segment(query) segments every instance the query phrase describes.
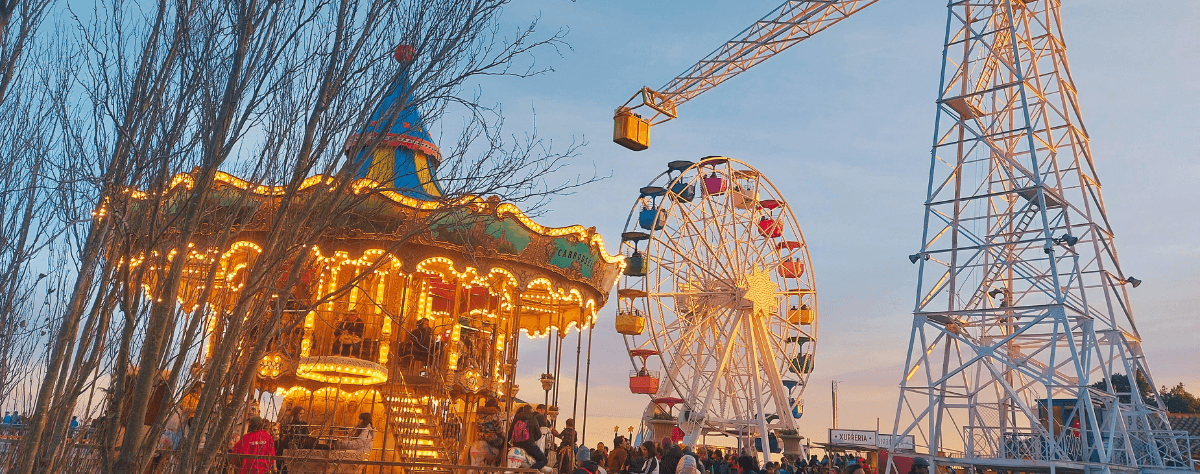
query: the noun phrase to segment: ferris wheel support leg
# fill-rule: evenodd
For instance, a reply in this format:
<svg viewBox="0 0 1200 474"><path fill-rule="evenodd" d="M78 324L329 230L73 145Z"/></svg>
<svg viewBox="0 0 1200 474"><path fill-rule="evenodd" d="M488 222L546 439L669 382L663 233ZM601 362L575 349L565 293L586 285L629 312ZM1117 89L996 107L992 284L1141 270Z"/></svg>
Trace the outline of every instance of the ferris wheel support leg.
<svg viewBox="0 0 1200 474"><path fill-rule="evenodd" d="M761 362L765 365L759 372L766 373L771 391L771 395L774 399L776 409L780 410L779 416L780 420L787 429L796 429L795 422L791 415L791 405L783 390L782 376L779 371L779 367L773 363L777 356L769 336L769 329L763 324L763 319L756 316L751 323L755 331L754 335L757 340L758 347L765 352L759 353Z"/></svg>
<svg viewBox="0 0 1200 474"><path fill-rule="evenodd" d="M728 338L723 351L721 361L713 375L712 382L708 388L703 404L700 408L703 413L707 414L717 388L720 384L722 379L725 374L731 356L740 330L740 326L734 326L733 331ZM690 446L693 446L704 429L704 424L702 423L688 435L689 439L684 441Z"/></svg>
<svg viewBox="0 0 1200 474"><path fill-rule="evenodd" d="M762 445L762 450L764 462L771 462L771 452L769 442L769 434L766 424L766 416L760 388L762 385L761 375L762 371L758 357L752 355L754 379L754 400L756 404L756 416L760 431L759 435ZM753 334L752 323L748 317L743 316L743 322L748 326L747 330Z"/></svg>

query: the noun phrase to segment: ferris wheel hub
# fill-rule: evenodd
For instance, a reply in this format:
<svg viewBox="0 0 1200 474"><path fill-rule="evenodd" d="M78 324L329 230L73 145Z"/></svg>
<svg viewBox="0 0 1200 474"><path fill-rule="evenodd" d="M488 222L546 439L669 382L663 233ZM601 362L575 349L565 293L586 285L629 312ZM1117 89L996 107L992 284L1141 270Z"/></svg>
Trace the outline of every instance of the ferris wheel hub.
<svg viewBox="0 0 1200 474"><path fill-rule="evenodd" d="M772 280L771 273L767 270L755 268L738 280L740 298L747 303L746 307L752 308L754 314L773 314L777 312L778 303L777 296L779 289L778 284Z"/></svg>

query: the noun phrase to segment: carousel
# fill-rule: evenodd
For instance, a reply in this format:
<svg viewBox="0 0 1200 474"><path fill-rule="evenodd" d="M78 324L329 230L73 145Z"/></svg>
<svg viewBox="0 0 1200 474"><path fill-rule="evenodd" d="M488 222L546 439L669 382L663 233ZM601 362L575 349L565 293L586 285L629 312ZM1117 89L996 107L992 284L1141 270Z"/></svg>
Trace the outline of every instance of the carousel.
<svg viewBox="0 0 1200 474"><path fill-rule="evenodd" d="M577 226L550 228L537 224L514 205L492 198L444 199L436 174L441 157L415 107L401 111L394 122L382 119L407 87L403 76L374 112L370 124L347 142L351 144L375 141L371 148L347 146L346 153L372 153L351 192L370 191L360 205L366 217L348 219L344 227L329 230L312 250L301 284L289 297L282 327L295 328L274 337L258 366L257 389L283 400L279 408L280 423L299 408L308 427L307 444L291 443L286 456L433 463L465 463L467 450L491 428L502 433L519 386L514 382L521 332L560 354L565 336L591 328L624 266L623 257L608 254L596 229ZM267 234L250 220L237 241L223 248L195 248L200 264L206 255L218 257L217 291L238 292L247 271L264 249L255 241ZM257 185L221 173L211 191L214 197L249 194L262 213L273 212L284 189ZM377 433L368 450L339 450L337 441L368 412ZM213 345L236 311L221 304L238 298L212 298L205 357L217 350ZM557 399L558 361L551 367L548 355L547 370L540 379L548 402ZM320 175L306 179L300 192L327 192ZM188 186L193 174L176 175L173 186Z"/></svg>

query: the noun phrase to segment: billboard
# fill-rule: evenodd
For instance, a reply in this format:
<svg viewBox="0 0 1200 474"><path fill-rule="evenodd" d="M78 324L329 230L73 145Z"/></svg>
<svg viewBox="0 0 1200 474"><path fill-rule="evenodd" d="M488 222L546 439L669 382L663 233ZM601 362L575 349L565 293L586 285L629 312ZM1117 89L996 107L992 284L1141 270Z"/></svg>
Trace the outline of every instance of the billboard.
<svg viewBox="0 0 1200 474"><path fill-rule="evenodd" d="M900 450L911 451L915 450L915 437L912 435L906 435L902 437L896 435L882 434L878 434L876 438L877 443L877 447L885 449L891 448L891 443L896 442L894 450Z"/></svg>

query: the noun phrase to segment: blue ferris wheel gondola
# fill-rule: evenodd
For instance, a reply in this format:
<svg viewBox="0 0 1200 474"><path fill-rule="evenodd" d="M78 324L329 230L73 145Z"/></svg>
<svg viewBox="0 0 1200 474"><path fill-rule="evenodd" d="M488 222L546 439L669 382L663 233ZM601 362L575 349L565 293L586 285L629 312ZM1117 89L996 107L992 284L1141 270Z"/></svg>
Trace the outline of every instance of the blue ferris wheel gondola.
<svg viewBox="0 0 1200 474"><path fill-rule="evenodd" d="M626 266L623 273L627 276L641 277L646 275L648 268L648 262L643 254L635 250L633 254L626 259Z"/></svg>
<svg viewBox="0 0 1200 474"><path fill-rule="evenodd" d="M690 183L682 181L679 181L671 185L669 193L672 199L678 202L692 202L695 197L695 186Z"/></svg>
<svg viewBox="0 0 1200 474"><path fill-rule="evenodd" d="M653 206L641 210L639 213L639 226L647 230L653 230L655 231L663 229L667 220L667 215L659 215L657 206Z"/></svg>

